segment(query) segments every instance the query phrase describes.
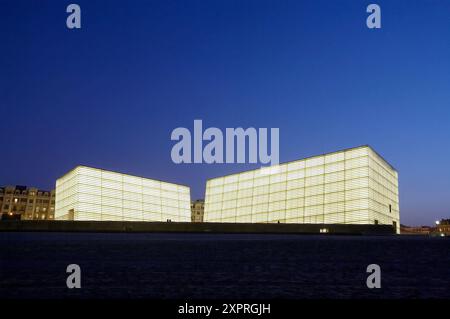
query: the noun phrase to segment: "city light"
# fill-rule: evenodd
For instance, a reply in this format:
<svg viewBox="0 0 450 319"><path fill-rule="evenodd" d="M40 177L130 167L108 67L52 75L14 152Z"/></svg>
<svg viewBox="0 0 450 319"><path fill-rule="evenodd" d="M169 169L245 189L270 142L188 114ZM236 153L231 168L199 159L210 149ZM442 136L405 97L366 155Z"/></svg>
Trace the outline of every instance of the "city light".
<svg viewBox="0 0 450 319"><path fill-rule="evenodd" d="M207 180L206 188L204 221L226 223L278 223L319 224L368 224L395 225L396 232L399 233L398 180L398 173L370 147L362 146L281 164L277 166L277 171L272 174L261 173L261 169L246 171Z"/></svg>

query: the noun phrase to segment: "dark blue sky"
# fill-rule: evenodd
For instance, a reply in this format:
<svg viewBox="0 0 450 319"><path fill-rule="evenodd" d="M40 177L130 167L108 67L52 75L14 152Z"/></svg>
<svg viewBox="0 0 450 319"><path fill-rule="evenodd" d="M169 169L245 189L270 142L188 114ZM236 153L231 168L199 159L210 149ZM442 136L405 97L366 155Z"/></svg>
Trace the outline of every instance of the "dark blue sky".
<svg viewBox="0 0 450 319"><path fill-rule="evenodd" d="M21 184L53 189L56 179L77 164L84 164L142 176L187 184L192 187L192 198L203 198L205 179L250 168L245 165L174 165L170 159L171 131L178 126L192 128L194 119L202 119L205 127L280 127L280 158L282 162L369 143L399 171L401 220L405 224L431 224L435 219L450 216L450 1L359 1L355 0L333 1L201 0L179 1L10 1L0 0L0 130L2 141L0 152L0 184ZM66 29L66 5L77 2L82 8L82 30ZM370 30L365 26L367 4L378 3L382 10L382 30Z"/></svg>

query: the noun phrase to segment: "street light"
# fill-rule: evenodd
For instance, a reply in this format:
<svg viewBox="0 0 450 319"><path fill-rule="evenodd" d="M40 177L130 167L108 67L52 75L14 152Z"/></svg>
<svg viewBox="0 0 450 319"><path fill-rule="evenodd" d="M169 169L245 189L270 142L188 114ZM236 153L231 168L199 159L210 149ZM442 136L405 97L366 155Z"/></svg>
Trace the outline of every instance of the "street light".
<svg viewBox="0 0 450 319"><path fill-rule="evenodd" d="M442 229L436 227L436 230L441 237L445 237L445 233L442 232ZM438 221L435 222L437 227L438 226L440 225L440 221L436 220Z"/></svg>

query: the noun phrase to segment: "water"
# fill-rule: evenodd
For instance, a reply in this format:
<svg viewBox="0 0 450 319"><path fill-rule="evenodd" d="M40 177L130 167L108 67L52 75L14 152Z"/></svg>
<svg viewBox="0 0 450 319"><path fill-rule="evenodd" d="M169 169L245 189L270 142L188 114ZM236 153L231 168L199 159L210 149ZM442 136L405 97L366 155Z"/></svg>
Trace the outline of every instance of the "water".
<svg viewBox="0 0 450 319"><path fill-rule="evenodd" d="M190 299L219 298L275 298L280 299L319 298L450 298L450 240L446 238L408 237L316 236L293 235L174 234L13 233L0 233L0 298L177 298ZM66 289L66 268L68 264L79 264L82 271L82 289ZM380 265L382 270L381 289L368 289L366 285L366 266L374 263Z"/></svg>

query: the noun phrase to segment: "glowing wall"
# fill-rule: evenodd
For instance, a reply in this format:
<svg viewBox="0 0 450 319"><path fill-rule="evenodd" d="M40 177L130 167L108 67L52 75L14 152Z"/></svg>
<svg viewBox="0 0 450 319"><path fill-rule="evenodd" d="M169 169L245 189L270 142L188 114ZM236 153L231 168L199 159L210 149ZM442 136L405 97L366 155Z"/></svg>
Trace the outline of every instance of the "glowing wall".
<svg viewBox="0 0 450 319"><path fill-rule="evenodd" d="M56 197L55 218L61 220L129 221L174 221L190 221L191 216L190 207L190 189L185 186L139 177L83 166L78 166L56 181Z"/></svg>
<svg viewBox="0 0 450 319"><path fill-rule="evenodd" d="M204 221L209 222L285 223L364 224L396 224L398 231L400 226L398 196L398 175L395 169L368 146L354 148L281 164L276 167L259 169L207 180Z"/></svg>

